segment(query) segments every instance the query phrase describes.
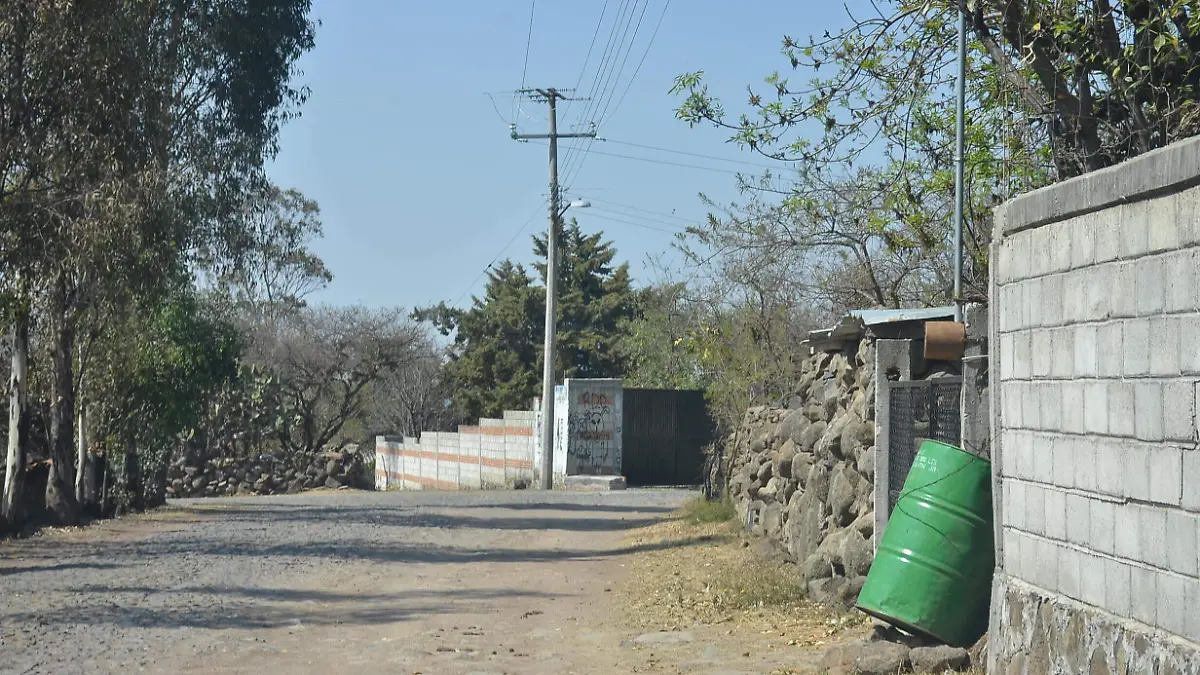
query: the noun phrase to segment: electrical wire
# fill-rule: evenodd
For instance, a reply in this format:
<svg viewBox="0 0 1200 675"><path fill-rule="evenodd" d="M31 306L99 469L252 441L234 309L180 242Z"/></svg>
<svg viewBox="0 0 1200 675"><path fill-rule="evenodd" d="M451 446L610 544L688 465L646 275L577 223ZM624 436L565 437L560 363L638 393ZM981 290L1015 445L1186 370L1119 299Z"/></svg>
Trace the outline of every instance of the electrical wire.
<svg viewBox="0 0 1200 675"><path fill-rule="evenodd" d="M612 208L617 208L639 212L660 218L675 219L690 225L694 223L693 220L667 213L655 211L600 198L592 197L584 197L587 201L605 204Z"/></svg>
<svg viewBox="0 0 1200 675"><path fill-rule="evenodd" d="M536 0L531 0L531 7L529 24L527 36L527 42L521 80L521 87L522 91L525 87L530 51L531 51L532 35L536 6ZM515 118L516 97L514 97L514 108L513 117Z"/></svg>
<svg viewBox="0 0 1200 675"><path fill-rule="evenodd" d="M629 6L629 13L622 20L622 13L618 13L610 33L610 45L616 48L607 50L596 76L582 120L583 125L594 126L598 118L597 114L612 84L617 62L621 59L620 52L625 49L626 55L621 63L628 59L628 53L632 48L632 42L626 49L625 44L639 1L634 0L631 5L624 1L622 6ZM581 148L574 153L570 153L564 165L563 175L568 177L568 183L578 171L572 164L579 164L587 153L587 148ZM617 40L618 30L621 36ZM620 28L623 21L625 28ZM583 156L578 154L581 149ZM586 147L591 146L590 141Z"/></svg>
<svg viewBox="0 0 1200 675"><path fill-rule="evenodd" d="M744 175L744 172L727 169L695 165L641 157L606 152L592 149L587 152L594 154L645 162L654 164L699 170L734 175Z"/></svg>
<svg viewBox="0 0 1200 675"><path fill-rule="evenodd" d="M595 107L592 109L591 126L595 127L606 119L608 111L613 102L614 96L627 63L635 44L649 6L649 0L645 1L631 37L621 59L620 66L614 71L610 68L609 75L603 85ZM594 141L590 139L575 163L566 174L568 183L572 181L580 172ZM621 45L625 46L625 36L629 34L629 28L632 23L632 18L637 6L637 0L634 4L621 39Z"/></svg>
<svg viewBox="0 0 1200 675"><path fill-rule="evenodd" d="M512 120L508 119L505 119L501 112L499 110L498 105L495 99L491 93L485 92L484 95L489 98L498 117L507 125L512 124Z"/></svg>
<svg viewBox="0 0 1200 675"><path fill-rule="evenodd" d="M627 48L615 77L612 81L613 88L601 112L596 118L597 124L601 123L607 119L607 113L612 103L617 88L635 44L649 6L649 0L646 0L643 5L641 13L635 26Z"/></svg>
<svg viewBox="0 0 1200 675"><path fill-rule="evenodd" d="M615 107L612 114L614 116L621 106L629 92L641 69L644 64L652 46L660 29L670 4L670 0L666 0L664 4L662 12L648 42L646 49L633 74ZM602 114L602 120L607 118Z"/></svg>
<svg viewBox="0 0 1200 675"><path fill-rule="evenodd" d="M497 263L507 250L526 229L538 214L546 208L547 204L547 200L543 200L529 216L520 227L487 265L471 283L469 287L452 303L452 306L456 306L468 295L474 290L475 286L493 267Z"/></svg>
<svg viewBox="0 0 1200 675"><path fill-rule="evenodd" d="M619 219L604 215L598 214L592 214L591 217L650 230L676 235L685 233L685 230L677 229L668 229L631 221Z"/></svg>
<svg viewBox="0 0 1200 675"><path fill-rule="evenodd" d="M598 138L597 140L616 145L620 145L661 152L710 160L742 165L771 170L777 170L782 166L774 166L763 163L751 162L743 160L731 159L666 148L659 147L636 143L604 138Z"/></svg>
<svg viewBox="0 0 1200 675"><path fill-rule="evenodd" d="M584 107L579 119L581 125L589 125L589 116L595 107L600 83L606 70L615 45L619 26L629 4L629 0L622 0L615 15L605 44L605 48L597 65L595 77L592 82ZM563 176L568 175L573 162L577 161L576 151L568 150L563 161Z"/></svg>
<svg viewBox="0 0 1200 675"><path fill-rule="evenodd" d="M607 214L611 216L616 216L635 219L640 222L651 223L674 229L675 230L686 229L687 224L675 222L671 222L661 219L647 216L636 213L629 213L613 209L612 207L598 206L593 204L590 210L602 214Z"/></svg>
<svg viewBox="0 0 1200 675"><path fill-rule="evenodd" d="M603 5L601 14L598 20L582 67L577 78L574 89L578 90L581 84L596 43L598 36L606 15L609 0L605 0ZM564 120L567 119L574 100L572 99L567 101L564 111Z"/></svg>

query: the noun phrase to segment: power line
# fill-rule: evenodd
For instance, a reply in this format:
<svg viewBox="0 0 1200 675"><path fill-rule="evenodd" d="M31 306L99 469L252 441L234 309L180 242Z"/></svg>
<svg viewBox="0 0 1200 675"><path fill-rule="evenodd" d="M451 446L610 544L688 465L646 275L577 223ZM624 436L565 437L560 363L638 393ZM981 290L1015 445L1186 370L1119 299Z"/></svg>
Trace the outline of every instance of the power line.
<svg viewBox="0 0 1200 675"><path fill-rule="evenodd" d="M593 51L601 28L605 17L609 0L605 0L601 14L598 20L586 55L574 88L578 90L581 84ZM572 106L573 100L567 102L564 112L564 119L566 119Z"/></svg>
<svg viewBox="0 0 1200 675"><path fill-rule="evenodd" d="M621 76L631 53L648 7L648 0L644 4L627 47L625 40L629 33L637 7L638 1L634 0L624 26L617 49L614 53L607 74L603 76L597 101L592 108L589 122L593 127L602 122L605 114L610 106ZM594 142L589 143L575 159L574 165L568 169L567 177L568 182L578 175ZM621 65L616 67L618 57ZM617 56L623 50L625 55Z"/></svg>
<svg viewBox="0 0 1200 675"><path fill-rule="evenodd" d="M610 68L608 75L605 79L597 103L593 108L591 122L593 126L603 122L611 105L622 75L634 46L649 5L649 0L645 1L643 5L627 47L625 47L625 36L629 34L629 27L633 25L632 18L637 9L637 0L635 0L621 37L619 51L624 47L624 54L621 59L619 68L614 69ZM579 174L586 159L588 152L593 147L593 142L589 142L576 161L574 166L570 168L567 176L568 182ZM603 99L603 108L600 107ZM614 58L613 64L617 63Z"/></svg>
<svg viewBox="0 0 1200 675"><path fill-rule="evenodd" d="M675 222L672 222L635 213L629 213L608 207L593 205L590 210L612 216L616 216L635 219L641 222L651 223L671 228L676 231L681 229L686 229L687 225Z"/></svg>
<svg viewBox="0 0 1200 675"><path fill-rule="evenodd" d="M620 12L615 20L610 35L610 44L614 49L606 50L606 55L613 58L603 60L599 69L589 98L593 99L585 109L583 124L595 124L599 118L598 113L605 97L609 95L609 89L614 84L613 76L616 72L616 65L622 50L626 50L626 56L621 60L623 64L632 48L632 43L625 49L625 41L633 22L639 0L633 0L632 5L625 2L623 6L629 6L629 12L623 19ZM564 165L564 174L569 182L574 174L578 173L579 167L587 153L587 149L582 149L582 156L577 151L573 157L569 157L570 164ZM617 40L618 30L621 36ZM620 28L623 21L624 27ZM590 142L588 148L592 147Z"/></svg>
<svg viewBox="0 0 1200 675"><path fill-rule="evenodd" d="M613 222L665 233L676 235L685 233L685 230L675 230L657 227L641 223L630 221L620 219L598 214L592 214L593 217Z"/></svg>
<svg viewBox="0 0 1200 675"><path fill-rule="evenodd" d="M642 208L594 197L586 197L588 201L598 202L609 205L611 207L641 212L658 217L663 218L675 219L684 222L688 224L692 224L694 220L674 215Z"/></svg>
<svg viewBox="0 0 1200 675"><path fill-rule="evenodd" d="M505 119L500 111L493 95L489 92L485 92L484 95L488 97L492 104L495 111L497 115L506 125L512 123L510 119Z"/></svg>
<svg viewBox="0 0 1200 675"><path fill-rule="evenodd" d="M530 215L495 256L472 282L468 288L456 299L452 306L457 306L466 296L472 292L479 280L485 276L493 267L500 258L507 250L525 230L545 206L545 200L542 201Z"/></svg>
<svg viewBox="0 0 1200 675"><path fill-rule="evenodd" d="M525 88L526 77L532 40L532 33L534 22L536 4L536 0L531 0L531 7L529 24L527 36L527 42L521 80L521 89ZM513 116L515 119L516 98L514 96L514 109Z"/></svg>
<svg viewBox="0 0 1200 675"><path fill-rule="evenodd" d="M649 0L646 0L643 5L641 14L639 16L627 49L622 59L621 64L612 82L613 89L601 113L596 118L598 124L606 120L609 107L612 104L613 98L612 94L616 94L616 87L619 86L619 82L634 46L649 5Z"/></svg>
<svg viewBox="0 0 1200 675"><path fill-rule="evenodd" d="M580 122L586 126L589 122L589 117L598 102L596 97L600 90L599 88L610 57L613 53L619 26L626 9L629 5L629 0L622 0L613 19L613 23L606 41L605 48L597 65L596 74L591 85L583 111L580 116ZM576 151L568 149L564 161L563 172L564 176L569 176L574 162L578 160Z"/></svg>
<svg viewBox="0 0 1200 675"><path fill-rule="evenodd" d="M614 55L618 46L617 37L620 25L623 20L626 9L629 5L629 0L623 0L619 5L607 38L605 49L597 66L596 74L588 94L588 101L581 116L581 122L587 123L590 113L595 109L599 102L597 97L601 92L600 86L605 76L605 72L609 70L610 57ZM632 18L632 11L628 17Z"/></svg>
<svg viewBox="0 0 1200 675"><path fill-rule="evenodd" d="M646 162L661 166L697 169L697 171L705 171L735 175L742 175L746 172L734 171L731 169L725 169L713 167L705 167L693 165L686 165L682 162L668 162L664 160L653 160L648 157L637 157L630 155L620 155L616 153L607 153L603 150L587 150L591 153L597 155L603 155L607 157L619 157L624 160L634 160L640 162ZM572 145L572 148L577 148L577 145Z"/></svg>
<svg viewBox="0 0 1200 675"><path fill-rule="evenodd" d="M623 93L612 113L614 117L623 103L646 60L652 46L660 29L670 4L670 0L666 0L664 4L662 12L648 42L646 49Z"/></svg>
<svg viewBox="0 0 1200 675"><path fill-rule="evenodd" d="M692 157L732 163L766 169L776 170L781 167L766 164L726 158L696 153L629 142L603 138L598 138L597 140L614 144Z"/></svg>

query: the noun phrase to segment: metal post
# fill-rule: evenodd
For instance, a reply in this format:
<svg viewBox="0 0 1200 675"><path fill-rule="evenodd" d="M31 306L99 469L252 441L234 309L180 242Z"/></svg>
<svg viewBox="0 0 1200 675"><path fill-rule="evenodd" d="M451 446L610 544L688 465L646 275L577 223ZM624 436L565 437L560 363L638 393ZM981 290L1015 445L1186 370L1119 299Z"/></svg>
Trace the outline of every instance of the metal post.
<svg viewBox="0 0 1200 675"><path fill-rule="evenodd" d="M963 318L962 295L963 263L963 234L965 187L964 180L965 113L966 45L966 9L960 4L958 10L957 99L956 122L954 239L954 276L953 299L955 307L955 320L961 322Z"/></svg>

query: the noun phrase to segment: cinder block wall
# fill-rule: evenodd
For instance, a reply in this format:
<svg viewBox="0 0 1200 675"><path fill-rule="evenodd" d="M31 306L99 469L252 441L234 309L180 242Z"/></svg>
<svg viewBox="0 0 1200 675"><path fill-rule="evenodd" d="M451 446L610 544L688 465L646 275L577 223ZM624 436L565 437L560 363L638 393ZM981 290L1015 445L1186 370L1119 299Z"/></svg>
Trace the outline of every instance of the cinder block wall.
<svg viewBox="0 0 1200 675"><path fill-rule="evenodd" d="M505 419L481 419L478 426L460 427L459 432L425 432L419 439L377 436L376 461L376 489L477 489L506 487L518 479L532 480L534 412L505 412Z"/></svg>
<svg viewBox="0 0 1200 675"><path fill-rule="evenodd" d="M1116 167L1025 195L999 209L993 247L990 327L994 392L992 402L998 569L994 586L989 654L991 673L1105 672L1200 673L1200 452L1197 448L1197 400L1200 395L1200 186L1200 139L1180 143Z"/></svg>

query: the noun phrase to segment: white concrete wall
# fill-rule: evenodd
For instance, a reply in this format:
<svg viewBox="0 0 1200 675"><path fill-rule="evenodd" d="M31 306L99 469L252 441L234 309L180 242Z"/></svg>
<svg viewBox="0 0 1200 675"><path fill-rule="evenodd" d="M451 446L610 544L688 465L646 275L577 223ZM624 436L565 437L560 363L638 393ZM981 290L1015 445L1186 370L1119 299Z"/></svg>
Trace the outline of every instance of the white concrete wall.
<svg viewBox="0 0 1200 675"><path fill-rule="evenodd" d="M998 584L1013 579L1044 591L1048 597L1062 597L1200 643L1200 453L1198 449L1197 406L1200 393L1200 189L1182 184L1164 191L1119 190L1123 180L1146 181L1147 167L1122 167L1035 193L1000 210L992 259L992 378L999 383L993 399L994 470L997 476Z"/></svg>
<svg viewBox="0 0 1200 675"><path fill-rule="evenodd" d="M623 388L621 379L567 379L563 387L556 391L556 456L563 454L566 475L621 475L622 463L622 436Z"/></svg>
<svg viewBox="0 0 1200 675"><path fill-rule="evenodd" d="M533 449L534 413L525 411L505 412L505 419L480 419L479 426L461 427L457 433L427 432L418 439L377 436L376 462L376 489L477 489L506 487L518 479L533 480Z"/></svg>

